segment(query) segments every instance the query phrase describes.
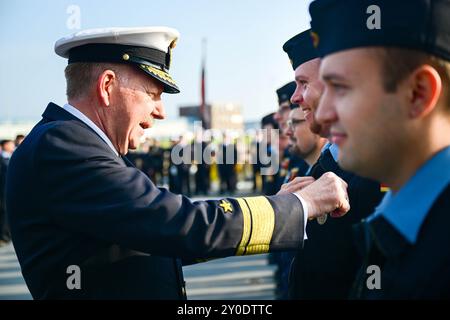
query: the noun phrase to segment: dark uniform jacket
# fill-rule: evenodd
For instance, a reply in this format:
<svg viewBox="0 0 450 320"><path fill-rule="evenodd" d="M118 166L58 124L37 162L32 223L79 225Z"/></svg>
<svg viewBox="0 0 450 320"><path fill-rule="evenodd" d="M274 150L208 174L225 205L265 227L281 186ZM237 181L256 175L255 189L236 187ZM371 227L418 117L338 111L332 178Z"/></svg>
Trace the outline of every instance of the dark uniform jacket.
<svg viewBox="0 0 450 320"><path fill-rule="evenodd" d="M43 118L34 128L14 154L10 162L6 187L7 207L14 245L27 285L35 299L75 298L168 299L183 299L183 282L179 258L189 260L266 252L300 247L303 239L303 211L299 200L292 194L282 196L242 198L192 202L187 198L156 187L146 175L132 166L126 158L117 156L105 142L87 125L61 108L51 103L44 112ZM72 264L80 267L81 273L81 289L69 289L67 284Z"/></svg>
<svg viewBox="0 0 450 320"><path fill-rule="evenodd" d="M412 245L382 216L375 218L370 222L364 222L355 227L356 239L359 248L364 257L363 265L359 272L351 295L352 299L450 299L450 234L449 230L450 220L450 186L448 186L434 203L423 224L420 229L416 243ZM380 288L368 288L367 281L372 272L367 273L367 266L378 265L381 272Z"/></svg>
<svg viewBox="0 0 450 320"><path fill-rule="evenodd" d="M333 172L348 183L348 193L351 209L344 217L337 219L328 217L324 224L320 225L316 219L308 222L306 232L308 238L305 242L303 250L298 251L292 263L289 281L289 299L347 299L349 295L356 273L361 264L361 259L354 244L352 225L359 222L363 218L372 213L375 207L380 201L383 195L380 190L380 185L374 181L357 176L341 169L333 158L330 151L326 150L321 156L318 161L311 169L310 175L317 179L324 173L329 171Z"/></svg>

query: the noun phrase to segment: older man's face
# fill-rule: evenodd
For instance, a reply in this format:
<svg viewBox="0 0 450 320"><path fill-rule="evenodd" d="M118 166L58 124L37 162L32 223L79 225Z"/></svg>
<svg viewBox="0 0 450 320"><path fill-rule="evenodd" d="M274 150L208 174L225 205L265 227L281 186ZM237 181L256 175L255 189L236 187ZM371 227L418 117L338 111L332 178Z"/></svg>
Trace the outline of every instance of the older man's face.
<svg viewBox="0 0 450 320"><path fill-rule="evenodd" d="M111 101L109 117L109 121L110 125L107 131L108 136L119 151L120 154L126 154L129 149L137 149L141 138L144 134L144 130L151 127L154 119L164 119L165 115L161 97L163 90L163 85L139 70L129 67L124 75L119 75L120 79L114 87L111 96Z"/></svg>
<svg viewBox="0 0 450 320"><path fill-rule="evenodd" d="M295 73L296 89L291 99L292 103L297 104L301 107L310 126L311 131L324 137L328 138L329 134L329 127L318 123L315 117L315 112L318 106L323 90L323 85L320 80L319 75L320 59L317 58L304 63L296 68Z"/></svg>
<svg viewBox="0 0 450 320"><path fill-rule="evenodd" d="M388 93L384 90L380 63L371 53L369 48L348 50L333 54L324 58L321 64L320 74L325 83L325 90L322 96L316 115L319 122L330 127L331 141L339 146L339 163L342 168L355 172L361 175L384 181L386 175L395 174L390 171L398 164L407 144L414 143L406 137L407 115L402 106L408 101L408 91L401 89L394 93Z"/></svg>

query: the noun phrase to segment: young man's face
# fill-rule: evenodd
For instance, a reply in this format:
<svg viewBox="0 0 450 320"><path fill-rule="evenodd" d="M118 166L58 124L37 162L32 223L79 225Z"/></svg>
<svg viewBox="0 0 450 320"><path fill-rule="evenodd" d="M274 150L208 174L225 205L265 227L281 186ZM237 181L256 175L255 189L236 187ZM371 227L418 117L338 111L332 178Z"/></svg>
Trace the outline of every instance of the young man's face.
<svg viewBox="0 0 450 320"><path fill-rule="evenodd" d="M320 80L319 75L320 59L317 58L302 64L295 69L296 90L291 98L292 103L297 104L301 107L309 124L311 131L316 134L319 134L323 137L328 137L329 133L329 127L319 124L315 118L315 112L316 110L323 91L323 85Z"/></svg>
<svg viewBox="0 0 450 320"><path fill-rule="evenodd" d="M388 93L384 90L381 63L375 56L372 49L364 48L342 51L326 57L321 62L320 75L326 86L316 114L318 121L322 124L330 127L331 141L339 146L339 163L342 168L369 177L383 181L390 171L401 163L401 157L408 144L415 143L407 138L407 113L404 107L409 98L409 92L401 84L396 93Z"/></svg>

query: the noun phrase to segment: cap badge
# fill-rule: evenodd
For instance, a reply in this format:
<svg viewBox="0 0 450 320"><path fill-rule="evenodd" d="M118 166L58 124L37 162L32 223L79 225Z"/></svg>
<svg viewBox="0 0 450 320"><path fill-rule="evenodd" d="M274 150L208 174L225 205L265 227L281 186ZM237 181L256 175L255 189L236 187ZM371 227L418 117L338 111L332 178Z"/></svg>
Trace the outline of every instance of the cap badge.
<svg viewBox="0 0 450 320"><path fill-rule="evenodd" d="M319 44L319 39L320 39L318 34L316 32L312 31L310 32L313 44L314 47L317 48Z"/></svg>

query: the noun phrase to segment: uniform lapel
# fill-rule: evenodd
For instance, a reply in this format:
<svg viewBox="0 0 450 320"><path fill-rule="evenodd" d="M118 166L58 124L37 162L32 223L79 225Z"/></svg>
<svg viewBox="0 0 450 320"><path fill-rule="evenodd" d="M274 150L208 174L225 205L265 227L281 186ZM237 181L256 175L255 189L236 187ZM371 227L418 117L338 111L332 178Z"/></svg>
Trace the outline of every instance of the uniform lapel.
<svg viewBox="0 0 450 320"><path fill-rule="evenodd" d="M404 252L410 246L405 238L386 221L382 215L381 214L369 221L365 220L354 226L354 234L355 244L362 258L363 263L360 270L357 275L350 298L355 299L367 298L373 295L382 294L381 292L369 292L366 287L367 272L367 268L372 265L376 265L382 270L386 262L390 260L394 260Z"/></svg>
<svg viewBox="0 0 450 320"><path fill-rule="evenodd" d="M131 167L136 168L132 162L125 156L121 156L121 158L126 166L129 167Z"/></svg>

